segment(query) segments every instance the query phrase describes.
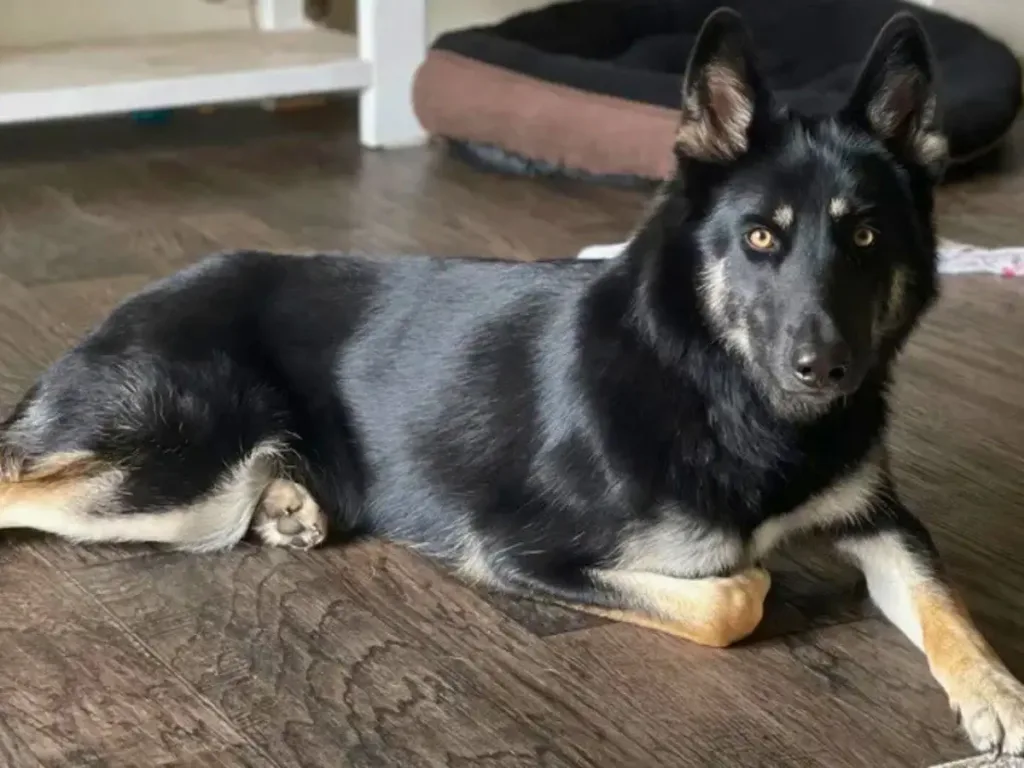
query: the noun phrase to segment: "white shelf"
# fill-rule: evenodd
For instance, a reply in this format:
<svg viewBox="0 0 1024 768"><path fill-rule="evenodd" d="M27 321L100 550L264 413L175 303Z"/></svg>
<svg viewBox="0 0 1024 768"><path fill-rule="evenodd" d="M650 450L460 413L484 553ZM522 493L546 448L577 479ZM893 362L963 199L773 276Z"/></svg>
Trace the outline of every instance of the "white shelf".
<svg viewBox="0 0 1024 768"><path fill-rule="evenodd" d="M296 31L230 31L185 35L170 35L55 48L0 49L0 124L123 113L132 111L235 102L333 92L362 91L373 84L374 65L360 58L356 37L315 27Z"/></svg>

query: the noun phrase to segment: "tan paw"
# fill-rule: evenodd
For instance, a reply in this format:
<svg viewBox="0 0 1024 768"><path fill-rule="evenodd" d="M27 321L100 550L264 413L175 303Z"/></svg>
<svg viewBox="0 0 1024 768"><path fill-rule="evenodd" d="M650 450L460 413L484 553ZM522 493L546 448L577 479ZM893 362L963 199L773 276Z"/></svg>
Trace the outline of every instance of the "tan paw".
<svg viewBox="0 0 1024 768"><path fill-rule="evenodd" d="M267 545L308 550L322 543L327 534L327 517L304 487L290 480L280 479L272 481L264 493L253 516L252 528Z"/></svg>
<svg viewBox="0 0 1024 768"><path fill-rule="evenodd" d="M992 665L981 669L973 669L966 672L958 684L950 686L950 703L961 725L975 748L981 752L1019 756L1024 756L1024 686L1000 666Z"/></svg>
<svg viewBox="0 0 1024 768"><path fill-rule="evenodd" d="M709 591L705 603L708 614L705 619L703 644L721 647L731 645L750 635L762 621L764 613L764 602L771 586L771 575L762 568L752 568L732 576L705 580L703 587Z"/></svg>

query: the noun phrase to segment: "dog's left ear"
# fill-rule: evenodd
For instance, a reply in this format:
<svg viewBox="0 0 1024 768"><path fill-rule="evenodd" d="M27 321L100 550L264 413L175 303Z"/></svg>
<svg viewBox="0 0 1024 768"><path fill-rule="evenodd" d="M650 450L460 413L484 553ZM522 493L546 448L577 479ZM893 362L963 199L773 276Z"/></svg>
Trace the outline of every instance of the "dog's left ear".
<svg viewBox="0 0 1024 768"><path fill-rule="evenodd" d="M908 12L899 12L885 25L874 42L848 103L841 113L842 117L881 139L899 160L919 165L935 178L940 177L948 158L948 144L940 129L938 121L933 58L925 32L915 17Z"/></svg>
<svg viewBox="0 0 1024 768"><path fill-rule="evenodd" d="M728 163L747 152L751 131L757 118L765 107L767 93L756 70L749 34L738 13L728 8L721 8L710 15L703 24L693 48L683 80L681 119L675 143L678 158L714 163Z"/></svg>

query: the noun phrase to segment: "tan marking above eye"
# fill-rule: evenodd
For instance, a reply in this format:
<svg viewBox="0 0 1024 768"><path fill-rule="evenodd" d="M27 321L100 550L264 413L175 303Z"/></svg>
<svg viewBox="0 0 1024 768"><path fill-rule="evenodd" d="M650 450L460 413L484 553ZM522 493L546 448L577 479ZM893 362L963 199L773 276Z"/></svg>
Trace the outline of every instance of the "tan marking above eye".
<svg viewBox="0 0 1024 768"><path fill-rule="evenodd" d="M778 244L777 239L771 231L764 227L755 227L746 233L745 237L746 241L750 247L758 251L768 252L776 249Z"/></svg>
<svg viewBox="0 0 1024 768"><path fill-rule="evenodd" d="M877 241L877 235L876 231L869 227L864 226L860 226L853 232L853 244L860 248L866 248L871 246Z"/></svg>
<svg viewBox="0 0 1024 768"><path fill-rule="evenodd" d="M773 219L777 225L785 229L791 226L794 220L794 211L792 207L788 205L780 205L775 211L773 215Z"/></svg>
<svg viewBox="0 0 1024 768"><path fill-rule="evenodd" d="M831 199L828 208L829 215L835 219L841 218L843 216L849 211L849 202L844 198L836 197Z"/></svg>

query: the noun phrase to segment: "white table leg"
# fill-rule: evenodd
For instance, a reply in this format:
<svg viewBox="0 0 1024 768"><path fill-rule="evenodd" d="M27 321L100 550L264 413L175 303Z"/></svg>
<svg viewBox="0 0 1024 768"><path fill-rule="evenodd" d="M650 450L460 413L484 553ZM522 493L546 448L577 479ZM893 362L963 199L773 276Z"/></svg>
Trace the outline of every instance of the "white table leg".
<svg viewBox="0 0 1024 768"><path fill-rule="evenodd" d="M259 29L267 31L294 31L308 28L312 26L305 13L305 5L304 0L255 0L256 25Z"/></svg>
<svg viewBox="0 0 1024 768"><path fill-rule="evenodd" d="M417 145L426 141L426 134L414 113L412 101L412 85L416 70L426 55L426 0L357 0L357 34L360 57L371 64L373 75L372 85L360 93L359 114L360 141L364 147L374 148Z"/></svg>

